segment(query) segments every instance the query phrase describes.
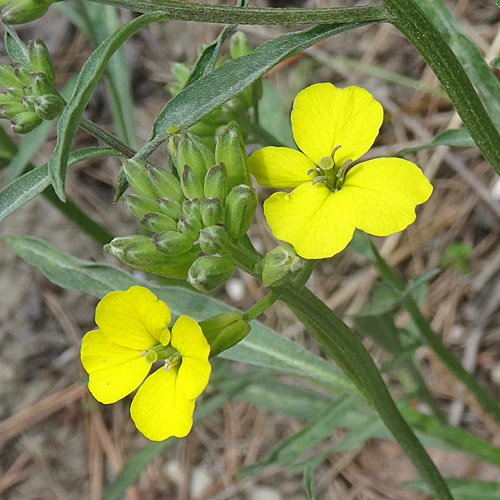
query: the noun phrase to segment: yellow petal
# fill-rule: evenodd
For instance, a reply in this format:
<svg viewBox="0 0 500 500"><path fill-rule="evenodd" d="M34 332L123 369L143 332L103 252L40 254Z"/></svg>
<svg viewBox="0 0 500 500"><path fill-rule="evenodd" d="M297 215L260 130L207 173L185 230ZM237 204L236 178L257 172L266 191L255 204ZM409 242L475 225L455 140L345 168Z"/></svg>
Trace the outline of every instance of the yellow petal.
<svg viewBox="0 0 500 500"><path fill-rule="evenodd" d="M177 382L178 376L178 365L166 371L162 367L149 376L139 389L131 405L131 416L138 430L151 440L160 441L172 436L183 437L189 433L192 427L192 417L195 405L195 400L190 400L185 397Z"/></svg>
<svg viewBox="0 0 500 500"><path fill-rule="evenodd" d="M136 389L146 376L151 367L141 355L141 351L121 346L112 341L100 330L89 331L83 338L81 350L81 359L83 367L89 374L89 390L98 401L106 404L113 403L126 396Z"/></svg>
<svg viewBox="0 0 500 500"><path fill-rule="evenodd" d="M158 344L167 345L170 340L170 333L167 327L171 320L171 315L168 306L145 287L133 286L126 291L115 291L109 293L98 303L95 314L95 320L100 329L104 331L109 338L118 344L133 349L146 350Z"/></svg>
<svg viewBox="0 0 500 500"><path fill-rule="evenodd" d="M299 255L308 259L315 259L329 257L339 252L345 248L352 238L355 227L346 220L346 215L337 199L337 193L333 193L321 183L304 183L288 194L280 192L274 194L264 202L264 212L268 223L272 230L275 237L292 244Z"/></svg>
<svg viewBox="0 0 500 500"><path fill-rule="evenodd" d="M317 165L322 156L330 155L336 145L341 145L334 157L337 166L341 166L347 159L356 160L369 150L378 134L383 118L383 111L382 107L367 90L353 86L340 89L329 83L318 83L310 86L300 92L295 99L291 116L293 134L295 141L301 150Z"/></svg>
<svg viewBox="0 0 500 500"><path fill-rule="evenodd" d="M181 354L182 360L179 370L178 384L187 399L194 399L198 397L205 388L208 383L211 370L211 366L208 360L210 351L210 347L203 333L201 328L196 321L186 316L180 316L172 328L172 346Z"/></svg>
<svg viewBox="0 0 500 500"><path fill-rule="evenodd" d="M250 171L255 177L258 183L263 186L281 188L293 188L304 182L310 182L317 174L315 173L307 174L307 170L314 169L316 165L306 156L299 151L284 147L265 147L252 153L248 159L248 166Z"/></svg>
<svg viewBox="0 0 500 500"><path fill-rule="evenodd" d="M347 174L344 186L337 194L348 215L348 220L359 229L377 236L386 236L404 229L415 220L415 209L416 205L423 203L430 197L433 189L431 184L419 168L411 162L400 158L380 158L357 164Z"/></svg>

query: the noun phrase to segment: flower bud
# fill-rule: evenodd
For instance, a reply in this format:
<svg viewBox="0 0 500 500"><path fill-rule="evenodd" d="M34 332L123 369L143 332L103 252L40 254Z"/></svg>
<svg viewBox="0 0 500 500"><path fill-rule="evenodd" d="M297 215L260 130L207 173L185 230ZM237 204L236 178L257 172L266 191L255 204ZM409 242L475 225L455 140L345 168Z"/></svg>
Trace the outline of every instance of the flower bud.
<svg viewBox="0 0 500 500"><path fill-rule="evenodd" d="M179 180L170 172L162 168L159 168L148 165L146 169L150 185L156 195L156 198L167 198L182 203L184 197Z"/></svg>
<svg viewBox="0 0 500 500"><path fill-rule="evenodd" d="M211 347L210 358L228 349L244 338L249 332L251 327L247 322L242 319L242 314L238 311L232 311L223 313L199 322L201 328Z"/></svg>
<svg viewBox="0 0 500 500"><path fill-rule="evenodd" d="M246 153L243 141L237 123L233 121L228 124L226 128L222 130L217 139L215 154L216 162L223 163L226 169L228 178L228 187L231 188L240 184L246 184L251 186L250 174L247 166Z"/></svg>
<svg viewBox="0 0 500 500"><path fill-rule="evenodd" d="M38 40L28 42L28 53L31 67L33 72L41 72L45 74L48 81L53 85L55 80L55 69L49 52L45 44L41 39L36 39Z"/></svg>
<svg viewBox="0 0 500 500"><path fill-rule="evenodd" d="M232 59L235 59L246 55L252 51L252 48L248 42L247 38L244 32L238 31L231 36L230 45L230 55Z"/></svg>
<svg viewBox="0 0 500 500"><path fill-rule="evenodd" d="M224 209L221 201L217 198L203 198L200 204L200 209L202 221L204 226L210 226L222 223L224 222Z"/></svg>
<svg viewBox="0 0 500 500"><path fill-rule="evenodd" d="M126 264L140 270L153 273L170 278L185 279L189 268L198 255L199 247L192 247L189 252L173 257L169 257L157 250L150 237L138 235L128 236L115 238L108 244L104 246L104 250L113 255Z"/></svg>
<svg viewBox="0 0 500 500"><path fill-rule="evenodd" d="M12 101L8 101L0 104L0 118L12 119L17 115L27 111L29 111L25 105L21 102Z"/></svg>
<svg viewBox="0 0 500 500"><path fill-rule="evenodd" d="M228 259L222 257L204 256L196 259L189 269L187 280L195 289L204 292L208 292L216 288L221 285L231 277L234 271L234 267Z"/></svg>
<svg viewBox="0 0 500 500"><path fill-rule="evenodd" d="M29 71L25 68L20 66L16 63L14 66L14 73L19 80L22 81L23 85L27 87L31 85L30 71Z"/></svg>
<svg viewBox="0 0 500 500"><path fill-rule="evenodd" d="M202 229L199 234L199 242L202 253L203 252L210 255L219 254L224 254L229 239L225 229L220 226L214 225Z"/></svg>
<svg viewBox="0 0 500 500"><path fill-rule="evenodd" d="M184 196L188 199L196 198L201 199L203 196L203 187L200 181L191 168L186 164L183 169L181 180L181 185Z"/></svg>
<svg viewBox="0 0 500 500"><path fill-rule="evenodd" d="M153 213L158 212L159 207L155 200L146 196L134 193L122 197L122 200L132 212L136 218L142 220L146 213Z"/></svg>
<svg viewBox="0 0 500 500"><path fill-rule="evenodd" d="M164 231L166 232L156 233L153 237L153 242L156 248L162 252L170 256L174 256L182 254L188 251L192 248L196 238L191 236L189 233L182 233L175 231Z"/></svg>
<svg viewBox="0 0 500 500"><path fill-rule="evenodd" d="M146 168L146 163L142 161L130 159L124 161L122 164L124 173L129 184L136 194L155 200L158 197L155 191L151 186ZM153 212L157 210L149 210Z"/></svg>
<svg viewBox="0 0 500 500"><path fill-rule="evenodd" d="M182 205L176 200L169 198L164 197L157 200L158 205L162 213L176 220L182 213Z"/></svg>
<svg viewBox="0 0 500 500"><path fill-rule="evenodd" d="M180 233L184 233L190 236L194 240L198 239L199 233L202 226L200 220L194 217L189 218L184 216L179 216L177 224L177 229Z"/></svg>
<svg viewBox="0 0 500 500"><path fill-rule="evenodd" d="M4 24L22 24L36 19L44 15L48 8L53 2L55 0L11 0L2 11L1 19Z"/></svg>
<svg viewBox="0 0 500 500"><path fill-rule="evenodd" d="M31 131L42 123L43 120L33 111L25 111L18 114L11 119L12 131L19 134L25 134Z"/></svg>
<svg viewBox="0 0 500 500"><path fill-rule="evenodd" d="M4 63L0 63L0 86L6 89L13 87L14 88L23 88L24 84L18 76L16 76L15 72L13 67L9 65Z"/></svg>
<svg viewBox="0 0 500 500"><path fill-rule="evenodd" d="M251 328L250 324L244 320L240 319L232 323L222 330L220 332L211 345L210 357L213 357L230 348L242 340L250 332Z"/></svg>
<svg viewBox="0 0 500 500"><path fill-rule="evenodd" d="M187 133L172 136L169 142L169 150L180 177L183 175L184 166L188 164L201 184L208 169L215 163L214 154L196 135Z"/></svg>
<svg viewBox="0 0 500 500"><path fill-rule="evenodd" d="M145 214L141 222L142 226L149 231L155 233L167 231L175 231L177 226L176 221L170 217L166 215L159 213L152 213L150 212Z"/></svg>
<svg viewBox="0 0 500 500"><path fill-rule="evenodd" d="M52 120L59 116L65 105L64 101L59 95L53 94L45 94L45 95L33 98L33 103L35 111L43 120Z"/></svg>
<svg viewBox="0 0 500 500"><path fill-rule="evenodd" d="M245 234L248 230L254 217L257 204L257 193L255 189L244 184L233 187L226 199L225 210L225 223L229 237L235 239Z"/></svg>
<svg viewBox="0 0 500 500"><path fill-rule="evenodd" d="M32 86L33 92L38 96L42 96L48 94L53 94L54 90L53 86L51 82L45 73L41 72L31 72L30 75Z"/></svg>
<svg viewBox="0 0 500 500"><path fill-rule="evenodd" d="M192 198L194 199L185 200L182 205L182 210L184 215L186 219L190 220L191 219L196 219L201 222L200 203L199 198Z"/></svg>
<svg viewBox="0 0 500 500"><path fill-rule="evenodd" d="M204 180L204 196L207 198L217 198L224 201L228 192L228 181L226 168L220 164L216 164L208 170Z"/></svg>
<svg viewBox="0 0 500 500"><path fill-rule="evenodd" d="M279 246L274 249L267 254L262 261L262 278L265 286L280 286L292 280L304 267L307 261L298 256L292 245L287 243Z"/></svg>

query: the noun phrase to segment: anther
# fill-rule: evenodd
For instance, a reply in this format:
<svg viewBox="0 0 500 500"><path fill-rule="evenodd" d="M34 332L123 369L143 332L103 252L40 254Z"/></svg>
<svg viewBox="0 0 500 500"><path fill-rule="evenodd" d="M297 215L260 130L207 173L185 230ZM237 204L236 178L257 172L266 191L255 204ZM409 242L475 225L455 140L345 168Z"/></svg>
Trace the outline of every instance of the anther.
<svg viewBox="0 0 500 500"><path fill-rule="evenodd" d="M342 145L336 145L333 149L332 154L331 152L331 157L333 158L335 153L341 146Z"/></svg>
<svg viewBox="0 0 500 500"><path fill-rule="evenodd" d="M319 182L323 182L326 183L327 181L327 177L325 176L318 176L312 180L312 185L314 185Z"/></svg>
<svg viewBox="0 0 500 500"><path fill-rule="evenodd" d="M314 172L319 173L320 173L320 171L319 167L314 167L316 168L309 169L306 173L306 175L308 175Z"/></svg>

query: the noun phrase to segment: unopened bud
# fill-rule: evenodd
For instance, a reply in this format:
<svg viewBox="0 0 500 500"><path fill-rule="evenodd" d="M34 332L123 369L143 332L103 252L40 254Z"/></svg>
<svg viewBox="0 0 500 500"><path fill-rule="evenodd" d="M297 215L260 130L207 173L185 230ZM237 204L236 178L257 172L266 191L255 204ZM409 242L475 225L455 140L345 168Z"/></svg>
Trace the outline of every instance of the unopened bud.
<svg viewBox="0 0 500 500"><path fill-rule="evenodd" d="M186 164L183 169L181 179L181 185L184 196L188 199L196 198L201 199L203 196L203 187L200 181L191 168Z"/></svg>
<svg viewBox="0 0 500 500"><path fill-rule="evenodd" d="M42 96L42 95L54 93L54 89L52 84L45 74L46 73L40 72L34 72L29 74L32 82L32 88L34 93L38 96Z"/></svg>
<svg viewBox="0 0 500 500"><path fill-rule="evenodd" d="M157 198L167 198L182 202L184 197L179 180L170 172L164 169L155 167L148 165L146 169L148 177L151 187L155 193Z"/></svg>
<svg viewBox="0 0 500 500"><path fill-rule="evenodd" d="M42 119L47 120L52 120L59 116L65 105L64 101L59 95L53 94L45 94L45 95L33 98L33 103L35 111Z"/></svg>
<svg viewBox="0 0 500 500"><path fill-rule="evenodd" d="M41 39L36 39L38 40L28 42L28 51L30 63L33 72L43 72L52 86L55 80L55 71L51 56L45 44Z"/></svg>
<svg viewBox="0 0 500 500"><path fill-rule="evenodd" d="M201 227L201 222L199 219L192 217L193 218L188 218L184 216L179 216L177 224L177 229L180 233L184 233L190 236L194 240L198 239L199 234Z"/></svg>
<svg viewBox="0 0 500 500"><path fill-rule="evenodd" d="M176 136L172 136L169 145L169 150L180 177L182 176L185 164L189 166L201 184L204 180L206 171L215 163L214 154L195 134L184 133Z"/></svg>
<svg viewBox="0 0 500 500"><path fill-rule="evenodd" d="M29 71L25 68L22 67L17 64L15 64L14 69L14 73L19 80L25 85L23 86L30 86L31 84L30 71Z"/></svg>
<svg viewBox="0 0 500 500"><path fill-rule="evenodd" d="M17 115L30 110L21 102L12 101L8 101L0 104L0 118L12 119Z"/></svg>
<svg viewBox="0 0 500 500"><path fill-rule="evenodd" d="M182 213L182 206L180 202L173 199L164 197L157 200L158 205L162 213L176 220Z"/></svg>
<svg viewBox="0 0 500 500"><path fill-rule="evenodd" d="M200 204L200 209L202 221L204 226L210 226L222 223L224 222L224 209L221 200L217 198L203 198Z"/></svg>
<svg viewBox="0 0 500 500"><path fill-rule="evenodd" d="M195 198L184 201L182 205L182 209L184 216L188 219L196 219L201 221L200 205L200 201L198 198Z"/></svg>
<svg viewBox="0 0 500 500"><path fill-rule="evenodd" d="M143 219L146 213L154 213L159 211L158 209L159 207L155 200L149 197L142 195L133 193L123 197L122 200L128 207L131 210L135 217L141 220Z"/></svg>
<svg viewBox="0 0 500 500"><path fill-rule="evenodd" d="M11 119L12 129L13 133L25 134L31 131L41 124L43 120L33 111L25 111L18 114Z"/></svg>
<svg viewBox="0 0 500 500"><path fill-rule="evenodd" d="M242 314L238 311L232 311L223 313L199 322L199 324L207 340L211 347L210 358L228 349L244 338L250 332L250 326L247 322L243 320Z"/></svg>
<svg viewBox="0 0 500 500"><path fill-rule="evenodd" d="M6 89L11 88L23 88L24 84L21 79L16 76L13 67L9 65L4 63L0 63L0 86Z"/></svg>
<svg viewBox="0 0 500 500"><path fill-rule="evenodd" d="M170 256L174 256L182 254L190 250L193 246L195 239L188 233L182 233L175 231L164 231L166 232L156 233L153 237L153 242L156 248L162 252Z"/></svg>
<svg viewBox="0 0 500 500"><path fill-rule="evenodd" d="M279 246L274 249L267 254L262 261L262 278L265 286L280 286L292 280L304 267L306 261L298 256L292 245L287 243Z"/></svg>
<svg viewBox="0 0 500 500"><path fill-rule="evenodd" d="M138 235L130 235L132 236L119 237L114 239L108 244L104 246L104 250L113 255L126 264L140 270L153 273L170 278L185 279L189 268L198 255L199 248L193 246L189 252L173 257L169 257L157 250L150 237Z"/></svg>
<svg viewBox="0 0 500 500"><path fill-rule="evenodd" d="M220 226L214 225L202 229L199 234L199 242L202 252L211 255L224 253L227 247L229 240L228 236L224 228Z"/></svg>
<svg viewBox="0 0 500 500"><path fill-rule="evenodd" d="M159 197L151 186L146 168L146 163L142 161L130 159L123 162L123 171L129 184L136 194L147 197L154 200Z"/></svg>
<svg viewBox="0 0 500 500"><path fill-rule="evenodd" d="M166 215L159 213L146 213L143 218L141 222L142 226L149 231L155 233L167 231L175 231L177 226L176 221L170 217Z"/></svg>
<svg viewBox="0 0 500 500"><path fill-rule="evenodd" d="M207 171L204 182L204 196L207 198L217 198L224 201L228 192L228 181L226 168L220 164L216 164Z"/></svg>
<svg viewBox="0 0 500 500"><path fill-rule="evenodd" d="M232 275L234 271L234 267L228 259L222 257L204 256L196 259L191 266L188 272L188 282L196 289L203 292L208 292L213 290L228 280Z"/></svg>
<svg viewBox="0 0 500 500"><path fill-rule="evenodd" d="M11 0L3 10L2 9L1 19L4 24L22 24L36 19L44 15L50 5L52 4L54 0Z"/></svg>
<svg viewBox="0 0 500 500"><path fill-rule="evenodd" d="M246 158L246 153L243 140L240 133L237 123L233 121L228 124L226 128L222 130L217 139L215 155L217 163L223 163L226 169L228 178L228 184L229 188L242 184L251 185L250 175L248 170Z"/></svg>
<svg viewBox="0 0 500 500"><path fill-rule="evenodd" d="M257 205L257 193L255 189L244 184L233 187L226 199L225 210L225 223L229 237L235 239L245 234L248 230L254 217Z"/></svg>

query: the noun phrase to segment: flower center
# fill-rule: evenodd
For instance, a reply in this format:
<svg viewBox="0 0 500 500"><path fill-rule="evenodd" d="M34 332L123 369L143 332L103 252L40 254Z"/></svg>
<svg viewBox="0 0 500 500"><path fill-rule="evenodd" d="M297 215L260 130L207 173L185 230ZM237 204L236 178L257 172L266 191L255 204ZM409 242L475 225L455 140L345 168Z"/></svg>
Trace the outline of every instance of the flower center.
<svg viewBox="0 0 500 500"><path fill-rule="evenodd" d="M181 357L178 351L171 346L164 346L160 344L150 349L146 350L141 353L141 356L144 357L147 363L152 364L159 360L166 359L166 366L172 366L178 362L180 362Z"/></svg>
<svg viewBox="0 0 500 500"><path fill-rule="evenodd" d="M335 192L341 189L345 181L345 177L347 169L352 162L352 159L348 159L340 166L336 166L334 158L335 153L342 145L336 145L330 155L323 156L319 159L318 166L314 169L308 170L308 174L313 171L317 172L318 174L312 181L313 185L319 182L324 183L327 188L334 192Z"/></svg>

